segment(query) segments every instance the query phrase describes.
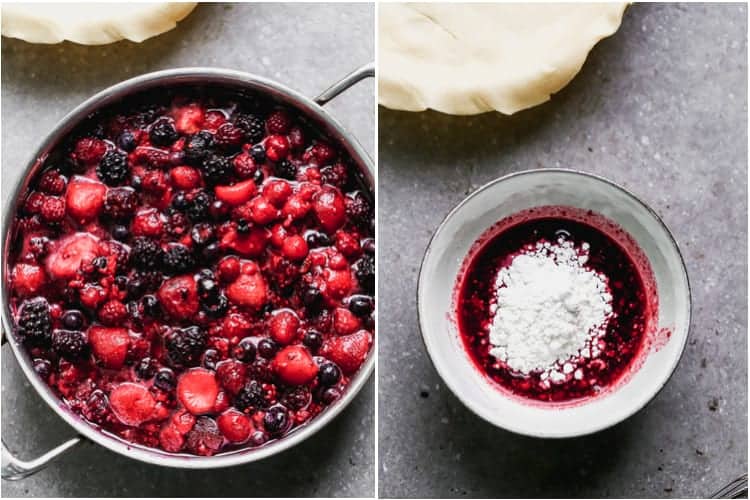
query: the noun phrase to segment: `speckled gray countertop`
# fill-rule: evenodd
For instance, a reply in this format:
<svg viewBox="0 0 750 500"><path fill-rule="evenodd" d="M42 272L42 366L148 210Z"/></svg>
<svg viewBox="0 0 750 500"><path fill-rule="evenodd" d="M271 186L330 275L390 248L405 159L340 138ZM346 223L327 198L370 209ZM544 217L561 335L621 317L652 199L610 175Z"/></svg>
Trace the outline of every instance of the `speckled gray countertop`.
<svg viewBox="0 0 750 500"><path fill-rule="evenodd" d="M155 70L184 66L219 66L256 73L279 81L312 97L349 72L374 58L374 10L371 4L328 4L213 4L200 6L174 30L140 44L122 42L107 46L83 47L67 43L52 46L32 45L13 39L2 38L2 194L7 197L33 149L62 116L93 93L129 77ZM351 406L322 431L295 448L260 463L220 470L190 472L144 465L90 444L74 451L35 476L19 482L2 481L2 496L73 496L98 497L121 496L241 496L372 496L374 492L374 383L371 379ZM7 348L2 349L2 436L6 443L25 459L47 450L74 432L36 396ZM374 147L374 85L372 80L361 83L326 107L372 152Z"/></svg>
<svg viewBox="0 0 750 500"><path fill-rule="evenodd" d="M619 32L597 45L578 76L548 103L510 117L492 113L474 117L453 117L435 113L379 111L380 275L380 380L379 384L380 494L387 497L703 497L747 469L747 13L745 5L683 5L635 4L628 9ZM644 410L612 429L584 438L554 441L526 438L495 428L474 415L442 384L421 343L415 309L415 292L419 263L430 236L450 209L478 186L501 175L524 169L555 166L581 169L603 175L634 191L655 209L674 232L684 254L693 288L694 310L691 337L679 367L668 385Z"/></svg>

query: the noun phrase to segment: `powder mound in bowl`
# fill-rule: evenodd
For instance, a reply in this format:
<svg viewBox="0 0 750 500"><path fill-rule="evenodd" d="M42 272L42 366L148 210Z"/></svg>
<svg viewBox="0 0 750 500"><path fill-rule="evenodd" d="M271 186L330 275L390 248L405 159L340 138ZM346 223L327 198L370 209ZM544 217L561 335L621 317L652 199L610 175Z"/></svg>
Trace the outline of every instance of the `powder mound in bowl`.
<svg viewBox="0 0 750 500"><path fill-rule="evenodd" d="M489 337L491 345L490 354L513 370L525 374L541 371L541 379L559 384L569 378L572 372L575 378L581 376L577 366L582 359L599 356L599 340L605 335L607 325L612 316L612 300L606 276L587 267L589 245L583 242L579 247L561 237L557 242L542 241L528 245L513 257L509 265L500 268L495 279L496 301L489 309L493 316Z"/></svg>

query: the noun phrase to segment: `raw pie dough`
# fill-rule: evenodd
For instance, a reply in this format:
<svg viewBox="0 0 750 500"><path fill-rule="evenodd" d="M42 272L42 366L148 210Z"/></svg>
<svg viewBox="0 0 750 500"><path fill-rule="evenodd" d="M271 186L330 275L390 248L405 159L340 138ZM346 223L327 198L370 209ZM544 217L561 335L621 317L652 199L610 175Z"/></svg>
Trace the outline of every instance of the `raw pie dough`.
<svg viewBox="0 0 750 500"><path fill-rule="evenodd" d="M139 42L172 29L195 8L196 3L162 3L56 3L12 4L6 3L2 5L2 35L22 39L29 42L52 44L67 40L81 44L94 45L111 43L123 39Z"/></svg>
<svg viewBox="0 0 750 500"><path fill-rule="evenodd" d="M614 33L620 24L627 3L575 4L519 4L381 3L379 9L379 103L389 108L419 112L428 108L451 114L466 115L495 110L508 114L545 102L568 83L579 71L588 53L597 41Z"/></svg>

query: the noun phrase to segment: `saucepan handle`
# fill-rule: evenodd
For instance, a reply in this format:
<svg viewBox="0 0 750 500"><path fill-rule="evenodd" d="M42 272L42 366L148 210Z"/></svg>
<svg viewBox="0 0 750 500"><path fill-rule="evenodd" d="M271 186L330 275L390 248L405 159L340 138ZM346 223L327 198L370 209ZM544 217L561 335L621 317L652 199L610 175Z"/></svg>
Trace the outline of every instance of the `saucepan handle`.
<svg viewBox="0 0 750 500"><path fill-rule="evenodd" d="M38 457L28 461L19 459L8 448L2 438L2 465L1 476L3 480L18 480L29 476L44 468L54 460L80 443L84 441L83 436L77 436ZM2 333L2 346L7 343L4 330Z"/></svg>
<svg viewBox="0 0 750 500"><path fill-rule="evenodd" d="M322 106L329 102L342 93L363 79L375 76L375 63L371 62L353 71L324 91L314 99L316 103Z"/></svg>

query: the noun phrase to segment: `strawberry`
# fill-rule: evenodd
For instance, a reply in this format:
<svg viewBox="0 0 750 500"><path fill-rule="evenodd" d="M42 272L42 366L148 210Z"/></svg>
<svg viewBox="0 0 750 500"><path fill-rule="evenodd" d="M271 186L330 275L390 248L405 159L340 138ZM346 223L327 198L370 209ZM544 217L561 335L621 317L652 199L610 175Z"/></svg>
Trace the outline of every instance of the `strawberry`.
<svg viewBox="0 0 750 500"><path fill-rule="evenodd" d="M224 337L229 338L235 337L240 338L247 336L250 332L253 325L245 315L241 313L228 313L222 321L222 326L221 333Z"/></svg>
<svg viewBox="0 0 750 500"><path fill-rule="evenodd" d="M258 224L265 225L275 220L279 214L278 210L263 196L256 196L249 202L250 218Z"/></svg>
<svg viewBox="0 0 750 500"><path fill-rule="evenodd" d="M233 282L226 288L226 294L229 300L236 305L249 307L253 309L258 310L264 306L267 299L268 289L265 280L260 272L247 274L243 273Z"/></svg>
<svg viewBox="0 0 750 500"><path fill-rule="evenodd" d="M112 390L109 396L110 405L115 415L125 424L131 426L137 426L149 420L153 417L156 401L145 386L137 383L126 382L120 384Z"/></svg>
<svg viewBox="0 0 750 500"><path fill-rule="evenodd" d="M245 384L246 370L245 365L239 361L230 359L219 363L216 369L216 375L222 387L223 387L231 394L236 396Z"/></svg>
<svg viewBox="0 0 750 500"><path fill-rule="evenodd" d="M283 241L282 252L284 256L293 261L301 261L308 255L308 246L304 238L299 235L293 235L288 237Z"/></svg>
<svg viewBox="0 0 750 500"><path fill-rule="evenodd" d="M98 326L91 326L88 331L88 339L95 357L107 368L118 369L122 367L125 361L130 342L130 338L128 332L125 328L110 328Z"/></svg>
<svg viewBox="0 0 750 500"><path fill-rule="evenodd" d="M270 180L264 184L262 194L270 203L277 207L283 206L286 201L293 193L293 189L290 183L284 180Z"/></svg>
<svg viewBox="0 0 750 500"><path fill-rule="evenodd" d="M278 134L285 135L290 131L292 124L292 119L286 111L280 110L276 110L267 118L266 123L267 130L271 134Z"/></svg>
<svg viewBox="0 0 750 500"><path fill-rule="evenodd" d="M107 146L105 142L99 139L93 138L82 138L77 142L71 155L73 160L81 166L89 167L99 163L99 162L107 150Z"/></svg>
<svg viewBox="0 0 750 500"><path fill-rule="evenodd" d="M266 154L268 159L274 162L278 162L288 156L290 147L288 140L284 135L270 135L265 142Z"/></svg>
<svg viewBox="0 0 750 500"><path fill-rule="evenodd" d="M177 396L180 401L187 410L194 415L200 415L212 412L219 392L219 386L213 372L202 368L195 368L186 372L181 376L177 386Z"/></svg>
<svg viewBox="0 0 750 500"><path fill-rule="evenodd" d="M352 334L330 338L324 342L320 352L324 356L333 361L342 369L345 374L350 375L354 373L359 368L366 358L372 343L372 336L370 332L366 330L361 330Z"/></svg>
<svg viewBox="0 0 750 500"><path fill-rule="evenodd" d="M128 162L134 166L146 166L157 169L170 167L172 163L169 153L165 151L151 147L139 146L128 155Z"/></svg>
<svg viewBox="0 0 750 500"><path fill-rule="evenodd" d="M85 178L77 176L70 181L66 195L66 202L68 214L82 223L90 221L96 218L102 210L104 205L107 188L103 183Z"/></svg>
<svg viewBox="0 0 750 500"><path fill-rule="evenodd" d="M354 285L354 283L350 269L339 270L329 269L324 271L325 285L321 290L323 293L329 300L334 301L343 299L350 292Z"/></svg>
<svg viewBox="0 0 750 500"><path fill-rule="evenodd" d="M335 238L337 248L344 256L351 257L357 257L361 252L361 247L358 239L350 233L343 231L337 231Z"/></svg>
<svg viewBox="0 0 750 500"><path fill-rule="evenodd" d="M11 274L12 288L15 293L21 297L25 297L33 295L40 291L46 282L46 275L40 266L30 264L20 263L14 266Z"/></svg>
<svg viewBox="0 0 750 500"><path fill-rule="evenodd" d="M239 276L241 267L240 260L235 256L226 256L217 264L217 272L219 279L223 282L232 282Z"/></svg>
<svg viewBox="0 0 750 500"><path fill-rule="evenodd" d="M251 257L258 257L263 254L267 244L269 233L266 229L259 227L252 227L249 232L245 234L241 234L234 229L231 229L225 233L221 240L222 246L233 250L242 256Z"/></svg>
<svg viewBox="0 0 750 500"><path fill-rule="evenodd" d="M229 186L215 186L215 192L216 198L233 206L240 205L250 200L253 195L258 191L255 183L252 179L248 179Z"/></svg>
<svg viewBox="0 0 750 500"><path fill-rule="evenodd" d="M199 300L197 290L197 286L193 276L186 275L171 278L162 284L157 293L159 301L164 310L171 316L175 318L185 319L193 316L199 310Z"/></svg>
<svg viewBox="0 0 750 500"><path fill-rule="evenodd" d="M101 322L106 325L113 326L121 324L128 314L127 310L124 304L118 300L110 300L102 305L98 312L98 316Z"/></svg>
<svg viewBox="0 0 750 500"><path fill-rule="evenodd" d="M155 208L147 208L138 211L133 220L131 230L134 236L143 236L158 237L163 233L164 223L161 213Z"/></svg>
<svg viewBox="0 0 750 500"><path fill-rule="evenodd" d="M314 210L321 225L327 232L332 233L344 224L346 217L346 206L344 198L338 190L334 188L326 186L315 196L313 204Z"/></svg>
<svg viewBox="0 0 750 500"><path fill-rule="evenodd" d="M285 218L290 218L293 220L303 219L311 209L311 204L298 195L293 195L287 200L282 209L282 216Z"/></svg>
<svg viewBox="0 0 750 500"><path fill-rule="evenodd" d="M359 319L348 309L339 307L334 310L333 319L333 328L337 335L347 335L355 332L361 327Z"/></svg>
<svg viewBox="0 0 750 500"><path fill-rule="evenodd" d="M86 264L90 264L92 260L98 256L98 251L99 247L97 238L89 233L76 233L57 242L52 251L46 259L46 265L47 273L54 279L69 279L75 277L82 265Z"/></svg>
<svg viewBox="0 0 750 500"><path fill-rule="evenodd" d="M107 290L98 285L90 284L86 284L79 292L79 299L82 305L92 310L97 309L107 298Z"/></svg>
<svg viewBox="0 0 750 500"><path fill-rule="evenodd" d="M249 417L235 410L230 410L220 415L217 419L217 424L220 431L228 441L235 443L241 443L247 440L254 428L252 421Z"/></svg>
<svg viewBox="0 0 750 500"><path fill-rule="evenodd" d="M283 345L290 344L297 336L300 323L296 314L291 309L283 309L274 313L270 319L269 324L269 328L271 336L274 340Z"/></svg>
<svg viewBox="0 0 750 500"><path fill-rule="evenodd" d="M184 434L190 431L193 427L196 421L196 418L192 414L182 408L174 412L170 420L170 424L174 426L179 433Z"/></svg>
<svg viewBox="0 0 750 500"><path fill-rule="evenodd" d="M302 385L311 382L317 375L318 371L318 367L307 349L300 345L295 345L286 347L278 352L273 359L271 366L276 373L283 382L292 385Z"/></svg>
<svg viewBox="0 0 750 500"><path fill-rule="evenodd" d="M176 130L182 134L190 135L199 132L206 116L203 109L198 103L191 103L189 104L178 108L172 111Z"/></svg>
<svg viewBox="0 0 750 500"><path fill-rule="evenodd" d="M172 424L167 424L159 431L159 442L161 446L165 451L173 453L179 452L183 448L185 441L184 435L182 435Z"/></svg>
<svg viewBox="0 0 750 500"><path fill-rule="evenodd" d="M201 176L199 171L193 167L185 166L178 166L170 169L170 180L175 187L182 190L188 190L196 188L201 185Z"/></svg>

